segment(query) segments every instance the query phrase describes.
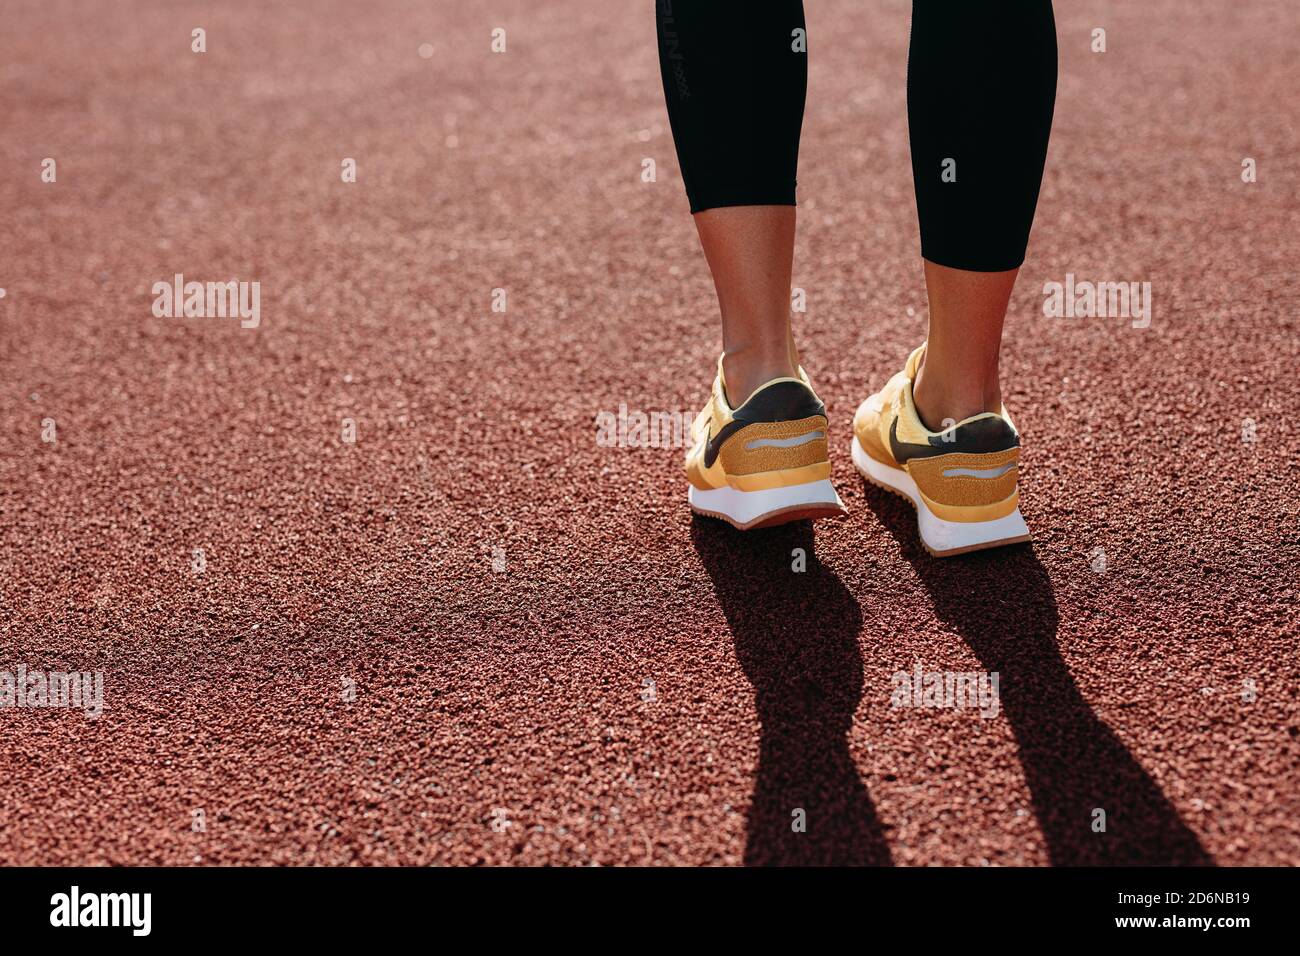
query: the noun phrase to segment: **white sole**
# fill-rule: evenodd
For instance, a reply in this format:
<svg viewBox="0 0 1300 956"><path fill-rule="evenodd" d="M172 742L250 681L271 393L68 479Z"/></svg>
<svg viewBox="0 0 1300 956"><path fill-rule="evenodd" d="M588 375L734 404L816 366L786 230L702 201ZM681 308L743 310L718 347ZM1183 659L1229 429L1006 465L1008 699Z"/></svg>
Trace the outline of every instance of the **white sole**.
<svg viewBox="0 0 1300 956"><path fill-rule="evenodd" d="M689 505L694 512L723 520L742 530L794 521L836 516L845 513L843 504L829 479L825 479L791 486L755 491L741 491L728 487L706 490L690 486L688 492Z"/></svg>
<svg viewBox="0 0 1300 956"><path fill-rule="evenodd" d="M1029 531L1018 508L1002 518L980 522L954 522L938 518L926 505L914 482L905 470L883 465L866 453L855 436L852 443L852 459L859 472L873 483L907 498L915 507L921 541L929 553L936 557L943 557L1030 540Z"/></svg>

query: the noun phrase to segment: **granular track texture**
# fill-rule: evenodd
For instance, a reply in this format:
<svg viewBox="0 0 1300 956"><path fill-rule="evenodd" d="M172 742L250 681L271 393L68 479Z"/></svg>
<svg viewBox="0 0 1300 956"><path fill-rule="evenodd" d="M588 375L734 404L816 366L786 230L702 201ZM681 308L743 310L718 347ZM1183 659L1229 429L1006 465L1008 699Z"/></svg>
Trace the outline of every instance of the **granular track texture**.
<svg viewBox="0 0 1300 956"><path fill-rule="evenodd" d="M1288 0L1057 4L1061 73L1053 141L1034 235L1006 325L1004 395L1024 436L1022 500L1033 544L937 562L922 551L909 505L861 481L848 459L851 413L924 336L925 311L904 113L908 4L830 0L809 5L810 95L804 129L795 284L808 295L795 332L831 419L832 459L847 518L742 534L688 513L680 447L602 447L594 425L601 410L694 412L706 396L718 350L716 303L687 209L663 109L650 2L284 3L81 5L5 0L0 97L0 669L104 671L104 710L0 709L0 861L12 864L1300 864L1300 661L1297 657L1298 254L1300 15ZM260 282L260 323L153 315L153 283L186 280ZM1000 673L1000 711L892 707L893 674L923 670ZM1075 280L1151 282L1152 319L1046 317L1043 285ZM1094 27L1107 29L1107 53L1090 51Z"/></svg>

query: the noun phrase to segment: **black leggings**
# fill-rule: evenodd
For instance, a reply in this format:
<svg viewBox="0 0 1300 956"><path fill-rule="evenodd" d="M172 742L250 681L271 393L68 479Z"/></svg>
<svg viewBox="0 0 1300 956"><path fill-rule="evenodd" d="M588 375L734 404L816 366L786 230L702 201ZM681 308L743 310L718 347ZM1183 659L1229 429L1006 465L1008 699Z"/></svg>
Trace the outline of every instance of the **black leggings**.
<svg viewBox="0 0 1300 956"><path fill-rule="evenodd" d="M1041 183L1055 99L1057 51L1051 0L913 0L907 81L908 125L923 258L938 264L972 271L1000 271L1018 267L1023 261ZM657 0L660 64L671 127L692 213L724 205L794 205L799 142L807 84L806 36L802 0Z"/></svg>

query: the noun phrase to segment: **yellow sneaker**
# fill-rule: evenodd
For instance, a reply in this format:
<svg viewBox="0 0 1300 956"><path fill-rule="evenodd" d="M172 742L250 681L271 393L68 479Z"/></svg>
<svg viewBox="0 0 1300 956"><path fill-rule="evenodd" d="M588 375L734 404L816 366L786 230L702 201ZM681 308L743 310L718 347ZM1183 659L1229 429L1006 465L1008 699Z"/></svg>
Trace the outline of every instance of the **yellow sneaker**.
<svg viewBox="0 0 1300 956"><path fill-rule="evenodd" d="M687 498L694 512L719 518L742 530L843 514L845 509L829 478L831 467L828 459L826 411L800 368L798 378L784 377L769 381L754 391L741 406L733 410L729 403L720 359L711 397L692 425L692 447L687 453L685 467L690 486Z"/></svg>
<svg viewBox="0 0 1300 956"><path fill-rule="evenodd" d="M916 508L921 542L933 556L942 557L1029 540L1029 533L1018 507L1019 436L1004 406L999 414L989 412L967 418L942 432L931 432L920 419L913 400L913 383L926 347L924 343L911 354L903 370L890 379L884 388L864 401L855 414L852 456L856 467L869 481L908 498Z"/></svg>

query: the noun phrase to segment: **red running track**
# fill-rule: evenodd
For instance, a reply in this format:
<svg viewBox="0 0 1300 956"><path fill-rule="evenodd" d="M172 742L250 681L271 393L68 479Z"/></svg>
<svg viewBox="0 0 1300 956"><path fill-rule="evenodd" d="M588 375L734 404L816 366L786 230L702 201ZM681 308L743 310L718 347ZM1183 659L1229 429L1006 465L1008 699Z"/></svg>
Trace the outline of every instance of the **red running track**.
<svg viewBox="0 0 1300 956"><path fill-rule="evenodd" d="M909 508L858 479L847 456L852 411L924 335L925 317L903 109L907 3L828 0L810 7L811 87L804 139L796 284L808 294L796 331L831 416L836 482L851 512L844 520L743 535L687 514L679 448L602 448L593 423L601 410L695 411L707 391L717 348L714 301L686 208L661 100L649 2L224 4L199 13L161 2L115 10L10 0L0 41L0 437L0 669L103 671L104 710L0 709L0 862L13 863L533 864L884 863L906 864L1300 863L1300 663L1297 659L1297 181L1300 13L1286 0L1058 4L1061 74L1055 131L1035 235L1010 314L1003 362L1008 402L1026 438L1022 498L1034 545L937 563L918 547ZM260 282L260 322L154 317L151 287L173 277ZM1000 673L1001 710L891 708L892 674L924 670ZM1043 284L1076 280L1151 282L1152 322L1044 316ZM193 28L207 30L207 53L190 52ZM1093 28L1107 29L1107 53L1090 51ZM506 28L506 53L491 52L492 28Z"/></svg>

